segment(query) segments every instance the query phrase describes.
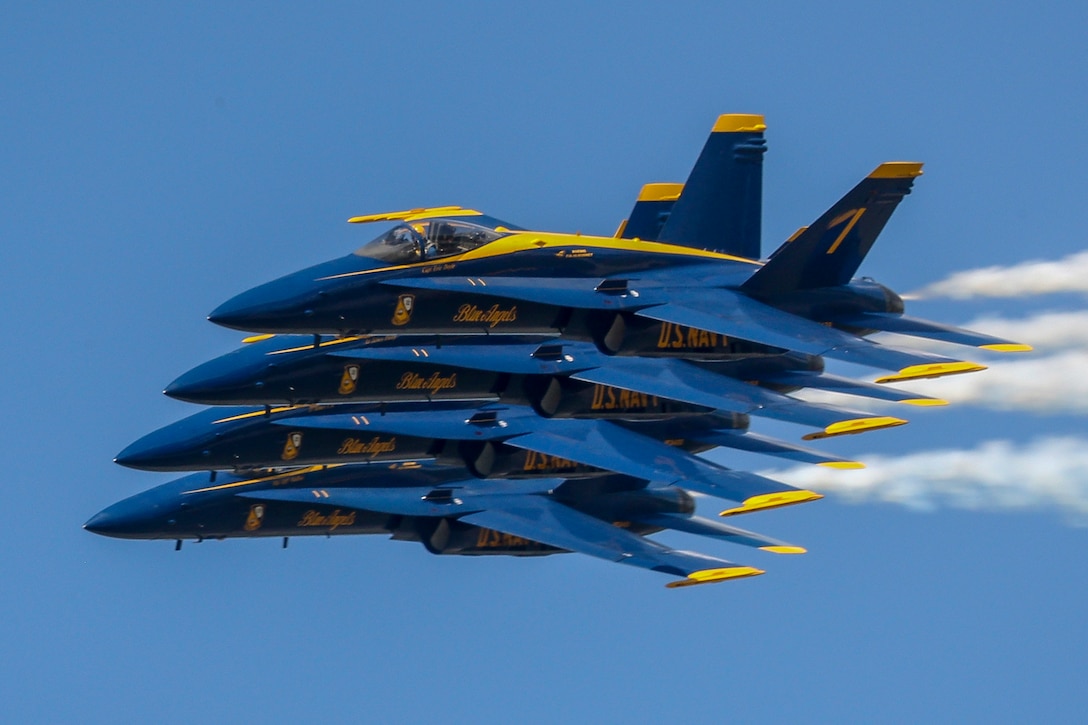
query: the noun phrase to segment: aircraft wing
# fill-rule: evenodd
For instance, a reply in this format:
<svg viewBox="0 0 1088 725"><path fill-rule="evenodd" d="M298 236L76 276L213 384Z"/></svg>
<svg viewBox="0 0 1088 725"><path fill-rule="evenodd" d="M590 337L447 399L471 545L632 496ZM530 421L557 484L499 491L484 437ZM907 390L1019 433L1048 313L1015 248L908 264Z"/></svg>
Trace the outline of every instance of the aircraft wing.
<svg viewBox="0 0 1088 725"><path fill-rule="evenodd" d="M865 467L862 463L833 456L817 450L800 446L749 431L727 430L710 430L704 433L697 433L690 436L694 440L712 445L764 455L773 456L803 463L811 463L831 468L854 469Z"/></svg>
<svg viewBox="0 0 1088 725"><path fill-rule="evenodd" d="M636 291L633 295L625 280L607 280L603 278L537 277L469 277L433 276L388 279L381 283L394 287L479 294L550 305L588 309L603 309L620 310L642 307L653 303L641 301Z"/></svg>
<svg viewBox="0 0 1088 725"><path fill-rule="evenodd" d="M353 348L328 352L330 356L354 359L398 361L439 365L452 365L467 368L515 374L562 374L601 363L603 356L593 344L556 339L538 339L524 342L501 340L481 336L477 339L460 340L455 343L438 344L432 340L422 344L414 345Z"/></svg>
<svg viewBox="0 0 1088 725"><path fill-rule="evenodd" d="M698 553L675 550L541 496L512 497L502 507L476 512L461 518L464 522L614 562L627 564L686 578L667 585L672 587L714 582L763 574L762 570Z"/></svg>
<svg viewBox="0 0 1088 725"><path fill-rule="evenodd" d="M896 371L895 375L882 378L880 382L937 376L985 369L979 365L927 353L903 350L881 345L766 305L737 292L724 289L710 289L693 291L676 291L669 302L637 311L637 315L651 319L702 329L783 349L827 357L861 365Z"/></svg>
<svg viewBox="0 0 1088 725"><path fill-rule="evenodd" d="M505 440L506 445L570 459L585 464L659 483L678 485L714 497L741 502L746 511L819 498L819 495L753 473L728 469L656 440L613 425L592 425L578 430L569 426L562 431L541 430ZM601 421L580 421L586 423L601 423Z"/></svg>
<svg viewBox="0 0 1088 725"><path fill-rule="evenodd" d="M334 487L310 489L274 489L240 492L238 496L251 499L300 503L312 503L358 509L393 515L412 516L450 516L484 509L501 503L511 498L509 482L495 482L479 479L469 479L436 487ZM565 479L528 479L518 482L519 497L546 492L562 484ZM450 490L457 498L435 498L428 495L438 490Z"/></svg>
<svg viewBox="0 0 1088 725"><path fill-rule="evenodd" d="M661 359L649 364L639 358L610 358L605 365L574 373L571 377L578 380L622 388L735 413L746 413L819 428L823 431L820 437L848 434L905 424L904 420L886 416L876 417L864 412L833 408L806 402L697 367L681 360Z"/></svg>

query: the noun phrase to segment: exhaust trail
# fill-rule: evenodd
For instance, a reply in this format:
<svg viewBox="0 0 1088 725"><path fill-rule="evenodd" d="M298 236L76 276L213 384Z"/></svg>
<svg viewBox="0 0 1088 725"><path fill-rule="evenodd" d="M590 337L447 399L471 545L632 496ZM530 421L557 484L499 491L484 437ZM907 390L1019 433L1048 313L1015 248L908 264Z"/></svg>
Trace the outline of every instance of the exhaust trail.
<svg viewBox="0 0 1088 725"><path fill-rule="evenodd" d="M863 455L867 468L857 470L832 470L820 467L800 466L788 469L762 471L761 474L807 489L833 494L855 503L878 501L897 504L918 510L932 510L942 507L976 510L1055 509L1062 511L1073 525L1088 525L1088 437L1065 436L1040 438L1026 443L998 440L984 442L971 449L943 449L922 451L902 456Z"/></svg>
<svg viewBox="0 0 1088 725"><path fill-rule="evenodd" d="M991 266L959 272L905 296L908 300L939 297L962 299L981 297L1009 298L1052 293L1071 292L1088 293L1088 251L1082 251L1055 261L1035 260L1009 266Z"/></svg>

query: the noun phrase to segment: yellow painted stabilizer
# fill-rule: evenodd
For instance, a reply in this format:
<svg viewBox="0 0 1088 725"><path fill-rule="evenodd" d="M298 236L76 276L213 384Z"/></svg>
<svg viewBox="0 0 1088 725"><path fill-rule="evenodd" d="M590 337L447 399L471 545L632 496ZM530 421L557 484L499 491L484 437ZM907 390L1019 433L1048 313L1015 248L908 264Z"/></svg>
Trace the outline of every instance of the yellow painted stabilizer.
<svg viewBox="0 0 1088 725"><path fill-rule="evenodd" d="M781 507L821 499L822 495L808 490L800 489L759 495L748 498L738 507L720 512L720 516L729 516L759 510Z"/></svg>
<svg viewBox="0 0 1088 725"><path fill-rule="evenodd" d="M816 464L820 466L833 469L848 470L862 469L865 468L865 464L857 461L827 461Z"/></svg>
<svg viewBox="0 0 1088 725"><path fill-rule="evenodd" d="M803 554L808 552L804 547L788 545L778 545L776 546L770 546L758 547L762 550L778 554Z"/></svg>
<svg viewBox="0 0 1088 725"><path fill-rule="evenodd" d="M441 207L418 208L407 210L358 216L348 219L348 223L367 223L371 222L404 220L409 221L436 216L480 216L481 212L457 206L445 206Z"/></svg>
<svg viewBox="0 0 1088 725"><path fill-rule="evenodd" d="M826 427L824 431L813 433L803 436L803 440L817 440L831 437L856 434L868 431L888 428L907 424L906 420L889 416L874 417L848 420L838 422Z"/></svg>
<svg viewBox="0 0 1088 725"><path fill-rule="evenodd" d="M665 585L669 588L676 588L723 581L731 579L742 578L760 575L766 572L753 567L743 566L720 568L701 570L693 572L685 579L671 582Z"/></svg>
<svg viewBox="0 0 1088 725"><path fill-rule="evenodd" d="M912 162L899 161L895 162L886 162L879 165L868 177L873 179L880 178L910 178L922 175L922 169L923 163L919 162Z"/></svg>
<svg viewBox="0 0 1088 725"><path fill-rule="evenodd" d="M1003 344L993 344L980 346L982 349L999 352L1028 352L1033 351L1032 345L1013 343L1005 343Z"/></svg>
<svg viewBox="0 0 1088 725"><path fill-rule="evenodd" d="M637 198L638 201L674 201L679 198L684 187L683 183L648 183L643 186Z"/></svg>
<svg viewBox="0 0 1088 725"><path fill-rule="evenodd" d="M724 114L719 116L712 130L713 133L726 132L761 132L766 130L766 126L764 116L760 114Z"/></svg>
<svg viewBox="0 0 1088 725"><path fill-rule="evenodd" d="M900 403L910 405L922 407L945 406L949 404L947 400L932 398L920 398L916 399L907 399L899 401Z"/></svg>
<svg viewBox="0 0 1088 725"><path fill-rule="evenodd" d="M877 378L876 383L885 383L928 378L936 378L948 375L981 371L987 369L986 366L971 362L954 362L950 363L942 363L924 364L909 366L892 375Z"/></svg>

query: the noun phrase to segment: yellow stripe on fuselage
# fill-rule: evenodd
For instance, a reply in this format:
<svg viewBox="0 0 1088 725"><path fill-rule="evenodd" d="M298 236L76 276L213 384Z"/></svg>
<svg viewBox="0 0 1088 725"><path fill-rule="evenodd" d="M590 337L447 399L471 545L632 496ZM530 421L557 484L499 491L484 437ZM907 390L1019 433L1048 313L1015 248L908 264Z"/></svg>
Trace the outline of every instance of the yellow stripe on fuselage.
<svg viewBox="0 0 1088 725"><path fill-rule="evenodd" d="M758 261L736 256L671 244L638 240L553 233L525 232L515 232L461 254L412 263L357 271L322 277L317 281L324 281L441 264L453 264L543 249L559 251L568 248L587 250L625 251L639 253L736 262L757 266L762 266Z"/></svg>
<svg viewBox="0 0 1088 725"><path fill-rule="evenodd" d="M326 465L318 465L296 469L290 471L228 483L183 492L184 495L223 490L288 478L299 475L304 475L325 469L338 467L344 464L330 464Z"/></svg>

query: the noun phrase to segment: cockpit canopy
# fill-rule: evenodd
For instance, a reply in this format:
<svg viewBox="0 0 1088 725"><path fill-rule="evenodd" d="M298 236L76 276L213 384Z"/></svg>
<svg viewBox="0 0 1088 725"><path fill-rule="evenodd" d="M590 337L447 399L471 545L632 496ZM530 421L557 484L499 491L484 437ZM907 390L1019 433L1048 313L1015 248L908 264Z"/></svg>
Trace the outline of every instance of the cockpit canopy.
<svg viewBox="0 0 1088 725"><path fill-rule="evenodd" d="M439 218L423 221L400 224L358 249L355 254L393 264L406 264L443 258L463 253L499 238L508 233L505 229L501 231L458 219Z"/></svg>

